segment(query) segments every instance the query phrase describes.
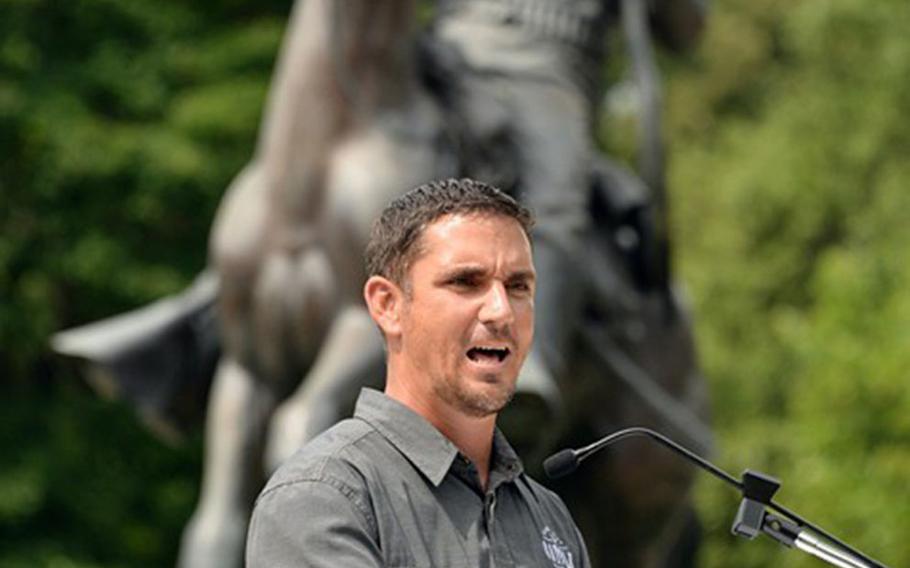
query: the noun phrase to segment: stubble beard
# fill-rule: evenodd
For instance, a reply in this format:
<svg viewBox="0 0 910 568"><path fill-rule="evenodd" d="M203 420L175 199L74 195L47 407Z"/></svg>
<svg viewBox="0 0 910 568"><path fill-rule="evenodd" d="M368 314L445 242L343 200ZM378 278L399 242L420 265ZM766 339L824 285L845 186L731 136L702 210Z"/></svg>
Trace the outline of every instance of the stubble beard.
<svg viewBox="0 0 910 568"><path fill-rule="evenodd" d="M448 377L443 380L435 382L434 389L436 396L454 408L467 415L476 418L482 418L499 413L513 398L516 389L514 381L510 386L504 385L493 390L473 391L465 387L464 381L457 378ZM490 382L492 383L498 380L491 375Z"/></svg>

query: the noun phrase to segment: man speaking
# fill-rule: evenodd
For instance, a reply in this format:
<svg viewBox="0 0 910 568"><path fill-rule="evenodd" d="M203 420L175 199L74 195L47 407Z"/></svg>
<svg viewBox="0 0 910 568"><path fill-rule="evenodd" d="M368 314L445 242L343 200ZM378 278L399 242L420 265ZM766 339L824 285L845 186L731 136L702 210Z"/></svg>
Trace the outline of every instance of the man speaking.
<svg viewBox="0 0 910 568"><path fill-rule="evenodd" d="M500 190L467 178L427 183L390 202L375 224L366 253L368 279L363 288L367 309L385 337L387 355L385 393L363 389L353 418L342 421L306 445L276 472L257 499L247 541L248 567L536 567L585 568L590 566L583 541L562 500L524 474L521 462L496 425L497 414L509 402L533 336L535 276L528 233L533 221L528 211Z"/></svg>

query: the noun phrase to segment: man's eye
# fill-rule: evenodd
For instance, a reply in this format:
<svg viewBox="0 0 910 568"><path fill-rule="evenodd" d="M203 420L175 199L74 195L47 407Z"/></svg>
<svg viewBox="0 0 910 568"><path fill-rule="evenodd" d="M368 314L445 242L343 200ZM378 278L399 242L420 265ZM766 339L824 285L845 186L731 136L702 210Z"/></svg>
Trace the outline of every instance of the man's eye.
<svg viewBox="0 0 910 568"><path fill-rule="evenodd" d="M476 278L469 276L456 276L451 279L450 282L453 285L460 287L474 287L477 283Z"/></svg>
<svg viewBox="0 0 910 568"><path fill-rule="evenodd" d="M508 289L515 292L529 292L531 288L527 282L513 282L508 285Z"/></svg>

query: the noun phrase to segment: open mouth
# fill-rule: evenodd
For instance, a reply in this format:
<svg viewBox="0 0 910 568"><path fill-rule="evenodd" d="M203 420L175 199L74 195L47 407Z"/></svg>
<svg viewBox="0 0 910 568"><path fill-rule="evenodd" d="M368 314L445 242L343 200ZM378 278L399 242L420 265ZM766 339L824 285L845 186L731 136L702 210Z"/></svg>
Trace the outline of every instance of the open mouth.
<svg viewBox="0 0 910 568"><path fill-rule="evenodd" d="M504 361L509 355L511 351L507 348L477 347L472 347L467 352L467 356L471 361L479 363L495 363Z"/></svg>

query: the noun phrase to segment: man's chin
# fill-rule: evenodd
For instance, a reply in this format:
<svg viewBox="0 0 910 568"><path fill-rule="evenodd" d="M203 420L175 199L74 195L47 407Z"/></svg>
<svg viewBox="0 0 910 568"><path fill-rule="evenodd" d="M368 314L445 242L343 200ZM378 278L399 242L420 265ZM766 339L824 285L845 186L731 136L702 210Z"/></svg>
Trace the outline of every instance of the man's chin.
<svg viewBox="0 0 910 568"><path fill-rule="evenodd" d="M472 392L459 392L457 398L458 406L463 413L473 417L482 418L497 414L506 407L513 397L515 392L514 387L505 389L500 386L487 385L493 388L482 389Z"/></svg>
<svg viewBox="0 0 910 568"><path fill-rule="evenodd" d="M510 401L514 395L518 376L509 378L506 374L500 372L492 373L477 373L465 368L459 376L435 383L434 391L437 396L451 407L468 416L482 418L499 413Z"/></svg>

